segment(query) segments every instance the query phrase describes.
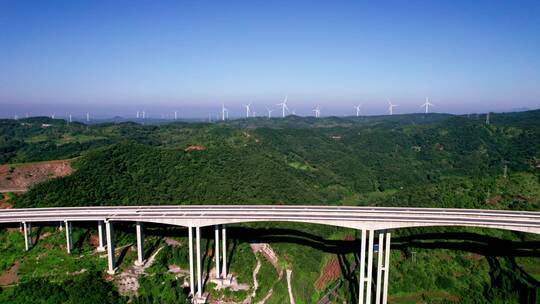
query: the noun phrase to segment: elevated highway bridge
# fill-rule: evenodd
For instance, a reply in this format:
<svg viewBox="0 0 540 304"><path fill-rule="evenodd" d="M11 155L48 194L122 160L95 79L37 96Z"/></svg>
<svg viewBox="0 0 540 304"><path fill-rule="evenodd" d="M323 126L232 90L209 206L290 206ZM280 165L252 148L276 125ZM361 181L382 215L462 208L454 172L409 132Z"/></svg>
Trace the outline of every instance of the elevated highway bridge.
<svg viewBox="0 0 540 304"><path fill-rule="evenodd" d="M84 207L70 207L11 209L0 210L0 223L22 223L26 250L31 249L31 223L64 223L66 232L67 252L72 249L71 226L73 222L97 221L100 244L97 251L108 251L108 273L115 274L115 266L113 222L136 222L138 264L144 264L144 246L143 223L159 223L187 227L189 236L190 288L193 303L204 303L206 298L203 292L200 237L200 228L209 226L215 229L215 257L216 279L229 285L231 278L227 268L226 224L261 222L293 222L319 224L357 229L361 231L359 303L387 303L387 297L390 249L390 229L435 226L454 226L492 228L540 234L540 212L489 210L435 208L351 207L264 205L185 205L167 206L156 205L152 206ZM375 281L373 277L373 268L375 231L378 235L378 254ZM375 283L375 296L372 297L372 283Z"/></svg>

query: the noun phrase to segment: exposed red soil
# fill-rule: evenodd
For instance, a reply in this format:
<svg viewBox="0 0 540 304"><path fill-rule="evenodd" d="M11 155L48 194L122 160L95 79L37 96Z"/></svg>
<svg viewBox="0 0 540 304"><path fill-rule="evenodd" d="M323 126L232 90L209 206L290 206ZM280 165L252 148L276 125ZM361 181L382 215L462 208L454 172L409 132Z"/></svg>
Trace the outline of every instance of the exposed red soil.
<svg viewBox="0 0 540 304"><path fill-rule="evenodd" d="M99 245L99 236L94 234L91 234L89 238L89 242L92 246L97 248Z"/></svg>
<svg viewBox="0 0 540 304"><path fill-rule="evenodd" d="M4 286L11 285L18 282L19 280L18 275L18 271L20 264L17 260L8 270L7 269L4 273L0 274L0 286Z"/></svg>
<svg viewBox="0 0 540 304"><path fill-rule="evenodd" d="M183 151L187 152L191 151L196 150L200 151L208 149L206 148L208 147L197 145L192 145L190 146L189 146Z"/></svg>
<svg viewBox="0 0 540 304"><path fill-rule="evenodd" d="M333 259L326 263L326 264L323 269L323 272L315 282L315 288L318 290L322 290L327 284L332 282L338 279L341 275L341 270L338 259Z"/></svg>
<svg viewBox="0 0 540 304"><path fill-rule="evenodd" d="M353 241L355 240L355 236L352 234L347 235L344 239L344 240L349 241Z"/></svg>
<svg viewBox="0 0 540 304"><path fill-rule="evenodd" d="M53 161L49 161L36 163L17 165L0 165L0 192L12 192L27 191L32 186L38 183L46 181L53 178L70 175L73 171L70 160L57 160Z"/></svg>
<svg viewBox="0 0 540 304"><path fill-rule="evenodd" d="M317 290L321 290L329 283L333 282L338 279L341 275L341 268L338 259L333 259L328 261L324 267L322 273L319 277L315 282L315 287ZM345 236L344 240L349 241L354 241L356 237L352 234L350 234Z"/></svg>
<svg viewBox="0 0 540 304"><path fill-rule="evenodd" d="M9 202L9 198L8 196L3 194L4 193L0 193L0 209L10 209L14 206L10 203Z"/></svg>

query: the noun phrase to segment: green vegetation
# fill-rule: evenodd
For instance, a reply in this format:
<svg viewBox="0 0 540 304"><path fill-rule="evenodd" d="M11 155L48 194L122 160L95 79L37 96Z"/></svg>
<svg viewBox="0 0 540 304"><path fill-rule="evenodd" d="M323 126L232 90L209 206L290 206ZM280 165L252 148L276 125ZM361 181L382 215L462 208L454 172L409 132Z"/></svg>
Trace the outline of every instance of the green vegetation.
<svg viewBox="0 0 540 304"><path fill-rule="evenodd" d="M0 301L4 303L22 304L31 303L47 304L52 303L81 304L110 303L126 303L114 290L112 285L102 280L99 272L93 271L72 278L59 283L50 282L44 279L32 279L27 282L21 283L17 287L13 288L4 289L0 291Z"/></svg>
<svg viewBox="0 0 540 304"><path fill-rule="evenodd" d="M436 207L540 210L540 110L520 113L492 114L490 125L485 125L483 116L417 115L397 115L392 117L330 118L246 119L214 124L182 123L142 126L133 123L86 125L42 118L0 121L0 163L7 164L74 157L74 174L34 186L28 193L9 199L18 207L166 204L305 204ZM526 303L540 298L538 236L490 230L439 227L393 230L393 243L390 300L394 303L413 303L421 301L431 303ZM293 269L292 285L297 303L315 303L324 296L336 303L355 302L358 283L355 271L356 232L332 227L283 223L261 223L230 226L231 269L241 283L253 284L252 273L257 261L247 242L254 241L270 243L278 256L280 269ZM19 260L21 283L15 288L6 288L2 294L11 296L29 280L36 279L44 285L68 282L79 269L104 269L104 261L96 257L83 262L66 256L61 247L62 236L53 234L27 254L22 254L22 237L17 233L0 233L0 269L5 270ZM185 231L154 226L147 232L155 248L162 247L154 264L140 280L138 296L130 296L134 303L178 303L185 299L186 291L181 287L185 276L168 272L168 265L188 268ZM267 303L288 302L287 280L259 253L261 263L255 300L261 300L271 288L272 294ZM340 278L326 282L321 290L314 285L327 263L338 260ZM216 291L209 287L210 296L242 301L251 291ZM82 239L75 254L93 256L85 229L79 228L76 237ZM118 246L133 244L132 226L118 230ZM209 234L202 244L208 248L204 267L211 269L213 243ZM180 246L165 245L164 234L179 240ZM120 266L121 270L129 266L134 257L129 251ZM63 265L56 271L45 272L54 265ZM185 149L192 145L203 146L202 150Z"/></svg>

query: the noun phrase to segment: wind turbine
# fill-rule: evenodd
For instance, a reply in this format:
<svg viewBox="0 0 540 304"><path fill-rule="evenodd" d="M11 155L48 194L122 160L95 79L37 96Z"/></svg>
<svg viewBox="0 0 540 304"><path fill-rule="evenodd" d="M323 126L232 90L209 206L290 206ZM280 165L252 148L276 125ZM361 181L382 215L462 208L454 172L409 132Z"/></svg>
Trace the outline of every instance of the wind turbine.
<svg viewBox="0 0 540 304"><path fill-rule="evenodd" d="M222 104L222 112L221 110L222 114L221 112L222 116L222 120L224 121L227 117L228 119L228 111L224 106L224 104Z"/></svg>
<svg viewBox="0 0 540 304"><path fill-rule="evenodd" d="M315 109L311 110L314 112L315 112L315 117L318 118L320 117L320 105L317 105Z"/></svg>
<svg viewBox="0 0 540 304"><path fill-rule="evenodd" d="M90 122L90 115L87 111L86 116L87 123L88 122Z"/></svg>
<svg viewBox="0 0 540 304"><path fill-rule="evenodd" d="M246 118L249 118L250 111L250 107L252 103L250 103L246 105L242 105L246 108Z"/></svg>
<svg viewBox="0 0 540 304"><path fill-rule="evenodd" d="M360 104L353 107L356 109L356 117L359 117L361 113L361 110L360 109L362 105Z"/></svg>
<svg viewBox="0 0 540 304"><path fill-rule="evenodd" d="M174 120L177 120L177 111L174 111Z"/></svg>
<svg viewBox="0 0 540 304"><path fill-rule="evenodd" d="M393 115L393 108L399 106L394 104L393 104L389 101L388 100L389 105L388 110L389 108L389 115Z"/></svg>
<svg viewBox="0 0 540 304"><path fill-rule="evenodd" d="M268 116L269 120L271 117L271 113L274 111L271 109L267 108Z"/></svg>
<svg viewBox="0 0 540 304"><path fill-rule="evenodd" d="M69 123L72 123L72 115L70 112L69 117Z"/></svg>
<svg viewBox="0 0 540 304"><path fill-rule="evenodd" d="M136 114L136 118L139 119L140 113L140 111L137 111Z"/></svg>
<svg viewBox="0 0 540 304"><path fill-rule="evenodd" d="M285 118L285 110L289 111L287 104L288 97L286 96L283 101L282 103L277 104L277 105L282 107L282 117Z"/></svg>
<svg viewBox="0 0 540 304"><path fill-rule="evenodd" d="M429 108L430 106L434 106L435 105L429 102L429 98L427 97L426 96L426 101L425 103L421 105L421 107L425 107L425 114L428 114L429 112Z"/></svg>

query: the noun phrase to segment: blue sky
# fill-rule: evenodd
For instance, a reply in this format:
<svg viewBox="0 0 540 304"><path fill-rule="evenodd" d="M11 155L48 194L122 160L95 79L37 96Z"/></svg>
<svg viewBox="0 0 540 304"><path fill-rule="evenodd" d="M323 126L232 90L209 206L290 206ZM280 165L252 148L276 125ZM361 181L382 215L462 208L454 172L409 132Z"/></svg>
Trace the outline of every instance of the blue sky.
<svg viewBox="0 0 540 304"><path fill-rule="evenodd" d="M379 2L341 1L16 1L0 0L0 116L11 116L15 114L82 113L133 115L136 110L145 110L156 117L177 109L184 117L216 115L222 102L235 114L242 114L241 104L253 101L255 110L261 114L288 95L290 104L299 114L312 114L311 109L317 104L321 105L322 115L338 115L353 114L353 104L363 103L366 115L386 113L387 99L399 105L397 113L418 112L425 96L429 96L439 112L459 113L508 110L521 107L540 108L540 1L391 1Z"/></svg>

